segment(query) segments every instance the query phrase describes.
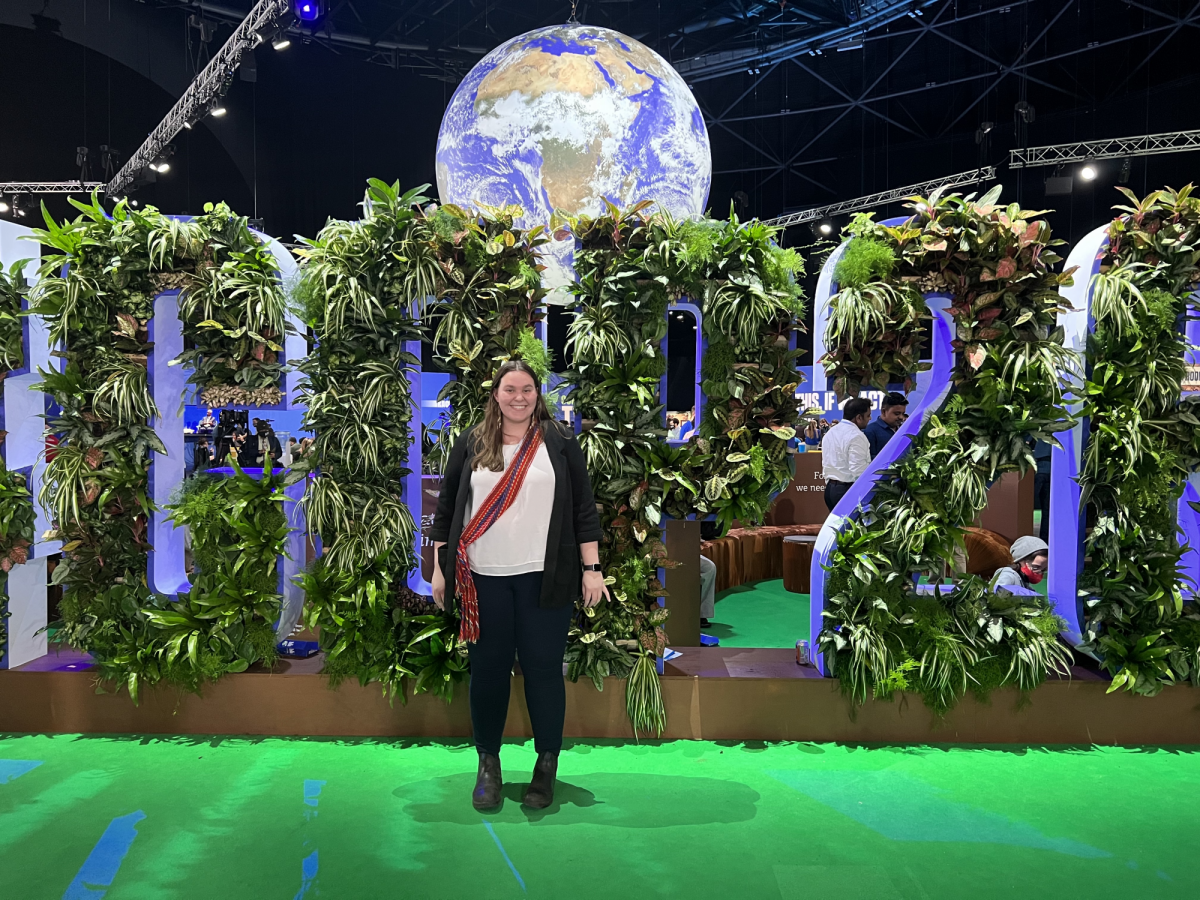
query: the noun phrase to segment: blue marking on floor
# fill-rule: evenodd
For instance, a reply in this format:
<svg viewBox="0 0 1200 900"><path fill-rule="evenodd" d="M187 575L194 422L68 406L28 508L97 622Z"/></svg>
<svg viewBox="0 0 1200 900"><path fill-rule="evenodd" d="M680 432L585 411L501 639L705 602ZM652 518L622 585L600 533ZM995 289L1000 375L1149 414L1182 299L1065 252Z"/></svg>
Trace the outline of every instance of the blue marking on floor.
<svg viewBox="0 0 1200 900"><path fill-rule="evenodd" d="M322 788L327 782L324 780L315 780L305 779L303 787L303 801L305 805L315 809L318 805L320 795ZM317 816L317 811L310 812L306 810L306 822L309 818Z"/></svg>
<svg viewBox="0 0 1200 900"><path fill-rule="evenodd" d="M518 871L506 852L499 838L490 822L484 820L483 823L496 844L504 860L524 892L527 890L524 882Z"/></svg>
<svg viewBox="0 0 1200 900"><path fill-rule="evenodd" d="M0 784L4 784L10 782L43 764L43 761L0 759Z"/></svg>
<svg viewBox="0 0 1200 900"><path fill-rule="evenodd" d="M146 817L145 813L139 810L124 816L114 818L92 850L63 896L63 900L100 900L112 884L124 859L137 836L135 825Z"/></svg>
<svg viewBox="0 0 1200 900"><path fill-rule="evenodd" d="M318 851L314 850L311 854L302 861L302 883L300 889L292 900L301 900L315 883L318 874L319 864Z"/></svg>
<svg viewBox="0 0 1200 900"><path fill-rule="evenodd" d="M941 789L903 773L885 770L866 772L834 772L778 770L766 774L894 841L989 843L1044 849L1082 858L1103 858L1112 856L1108 852L1071 839L1044 835L1031 825L945 797Z"/></svg>

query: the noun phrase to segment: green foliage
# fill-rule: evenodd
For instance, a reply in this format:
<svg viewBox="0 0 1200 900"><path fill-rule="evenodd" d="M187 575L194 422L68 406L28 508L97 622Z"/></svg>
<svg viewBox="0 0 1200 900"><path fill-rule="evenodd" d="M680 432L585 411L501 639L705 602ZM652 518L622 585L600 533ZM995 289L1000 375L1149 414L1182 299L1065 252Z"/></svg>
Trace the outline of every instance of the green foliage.
<svg viewBox="0 0 1200 900"><path fill-rule="evenodd" d="M1115 207L1120 212L1109 228L1109 246L1093 285L1092 313L1096 326L1086 349L1090 373L1084 384L1085 414L1090 417L1090 435L1084 454L1080 484L1095 523L1086 540L1086 561L1080 588L1086 599L1086 640L1102 655L1104 667L1114 676L1112 690L1124 687L1138 694L1153 695L1166 685L1187 680L1200 685L1196 635L1200 633L1200 613L1183 603L1180 561L1183 552L1177 533L1177 506L1189 471L1200 465L1200 400L1180 401L1187 345L1181 332L1185 315L1198 313L1191 298L1200 281L1200 202L1189 187L1154 191L1141 200L1122 187L1132 205Z"/></svg>
<svg viewBox="0 0 1200 900"><path fill-rule="evenodd" d="M404 680L416 675L415 691L432 691L448 698L466 668L466 647L457 643L457 622L405 588L407 575L416 565L414 520L401 495L409 447L414 438L414 411L408 375L420 362L404 345L422 339L421 313L451 295L495 296L487 284L502 259L512 278L525 283L518 260L510 258L503 228L469 223L447 206L428 217L422 211L424 186L402 194L397 186L371 178L359 222L332 221L300 252L305 261L301 282L295 291L317 336L317 349L300 367L308 377L306 424L317 436L297 473L313 472L304 500L310 529L323 538L324 553L305 577L307 623L320 628L328 678L334 684L347 677L380 682L388 696L404 695Z"/></svg>
<svg viewBox="0 0 1200 900"><path fill-rule="evenodd" d="M28 558L28 549L34 540L35 516L32 499L24 475L7 469L0 458L0 592L2 592L9 573L14 565L24 564ZM5 646L7 639L6 620L9 616L6 593L0 593L0 647Z"/></svg>
<svg viewBox="0 0 1200 900"><path fill-rule="evenodd" d="M29 309L47 319L51 341L62 342L65 371L43 371L39 388L52 395L62 410L48 425L60 440L40 497L55 521L51 536L63 540L64 561L55 569L54 582L65 585L58 640L93 654L102 677L125 686L136 700L140 683L168 680L196 690L203 681L267 655L274 640L263 632L271 601L256 597L210 597L201 586L180 603L151 593L146 580L147 527L152 504L148 494L149 453L166 451L146 420L158 414L148 386L149 323L156 294L169 290L195 291L205 298L199 309L223 318L224 310L244 307L248 282L258 283L258 302L279 288L264 288L263 278L276 277L274 264L233 238L244 235L244 223L221 205L188 223L170 219L151 208L137 211L118 201L109 217L94 194L89 204L71 201L82 215L61 225L45 214L46 229L34 233L52 252L42 258L38 282L31 294ZM257 604L257 620L244 610Z"/></svg>
<svg viewBox="0 0 1200 900"><path fill-rule="evenodd" d="M997 206L998 188L978 201L953 195L914 199L915 215L896 228L878 225L868 213L852 221L850 249L864 239L889 247L897 263L888 277L844 287L834 298L827 335L830 352L823 361L840 395L856 395L862 385L882 387L917 370L920 330L926 315L922 292L948 292L960 359L954 375L957 390L915 437L910 451L877 481L871 502L839 536L827 585L827 625L816 640L819 650L834 658L836 672L855 703L908 684L941 714L968 690L984 696L989 689L1012 684L1028 691L1053 671L1066 672L1071 657L1057 643L1058 624L1047 601L991 592L984 581L957 573L957 590L933 598L915 595L910 578L917 573L938 584L963 547L963 531L986 505L987 485L1008 471L1024 473L1033 465L1030 438L1049 440L1073 423L1059 420L1063 410L1060 371L1067 368L1061 329L1054 328L1059 285L1069 283L1070 273L1056 274L1049 268L1057 262L1047 224L1015 205ZM871 250L855 261L850 280L864 270L860 262Z"/></svg>
<svg viewBox="0 0 1200 900"><path fill-rule="evenodd" d="M28 260L19 260L12 263L7 272L0 265L0 373L6 373L21 368L24 364L23 331L21 317L22 303L29 289L24 273Z"/></svg>
<svg viewBox="0 0 1200 900"><path fill-rule="evenodd" d="M278 590L277 557L285 552L289 529L283 510L283 478L269 469L257 480L246 474L235 464L233 477L198 476L184 483L175 501L167 506L176 525L191 528L193 565L190 590L173 602L152 604L144 613L148 626L135 651L128 660L118 659L105 664L114 676L129 668L148 684L164 680L194 692L226 673L244 672L252 663L270 664L276 659L274 623L280 615L282 596Z"/></svg>
<svg viewBox="0 0 1200 900"><path fill-rule="evenodd" d="M843 254L835 268L834 278L840 288L860 288L873 282L886 281L891 275L898 261L897 257L891 245L886 242L865 237L855 237L849 241Z"/></svg>
<svg viewBox="0 0 1200 900"><path fill-rule="evenodd" d="M186 248L198 248L199 255L193 262L176 250L178 267L191 262L194 269L179 300L184 336L192 346L181 354L179 361L193 369L189 381L201 389L203 402L213 407L233 404L270 405L279 402L282 395L279 385L285 369L282 353L285 333L287 301L274 254L250 231L246 217L236 216L224 203L204 205L205 214L187 223Z"/></svg>
<svg viewBox="0 0 1200 900"><path fill-rule="evenodd" d="M621 211L611 206L600 218L578 217L567 223L577 240L575 294L580 308L568 331L575 369L567 375L574 410L585 420L581 440L606 535L600 559L614 599L586 612L580 627L572 630L567 655L569 677L588 675L600 686L603 675L634 672L634 658L662 651L665 614L656 604L663 591L655 569L672 567L659 536L664 517L714 513L726 528L732 520L761 521L771 499L791 478L785 449L797 425L795 353L790 346L799 310L795 275L803 271L799 255L773 245L774 230L755 222L673 219L661 214L647 215L648 202ZM701 373L709 404L697 441L678 447L666 445L658 389L667 364L660 348L670 304L686 297L701 306L709 347ZM643 717L642 701L654 701L631 680L627 695L639 730L659 720Z"/></svg>
<svg viewBox="0 0 1200 900"><path fill-rule="evenodd" d="M458 622L454 616L440 610L377 568L362 572L346 572L333 569L320 557L303 577L308 624L322 626L322 644L327 653L324 671L332 688L349 678L364 685L377 681L391 701L398 693L402 702L406 702L405 681L410 681L414 692L430 692L450 701L455 685L467 675L466 648L457 642ZM333 639L325 638L328 629Z"/></svg>
<svg viewBox="0 0 1200 900"><path fill-rule="evenodd" d="M523 231L514 225L521 211L516 207L469 212L450 204L437 209L424 236L435 254L444 275L437 294L440 320L434 336L435 352L453 368L456 377L446 384L439 399L451 401L451 415L447 426L438 431L433 470L441 472L456 437L482 419L496 370L507 360L519 358L529 363L544 383L552 365L543 343L534 336L535 325L544 319L544 296L536 249L547 242L540 228Z"/></svg>

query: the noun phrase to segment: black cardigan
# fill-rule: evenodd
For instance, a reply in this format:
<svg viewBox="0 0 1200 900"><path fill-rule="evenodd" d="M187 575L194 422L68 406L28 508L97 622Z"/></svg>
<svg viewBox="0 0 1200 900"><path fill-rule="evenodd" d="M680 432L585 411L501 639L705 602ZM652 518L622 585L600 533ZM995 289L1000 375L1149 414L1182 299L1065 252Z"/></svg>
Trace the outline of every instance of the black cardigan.
<svg viewBox="0 0 1200 900"><path fill-rule="evenodd" d="M548 421L543 428L543 440L556 477L539 607L558 608L574 604L581 595L583 569L578 545L602 539L602 532L583 453L574 437L561 425ZM455 596L455 568L453 564L465 522L472 468L469 461L473 428L459 436L452 450L443 476L436 515L428 539L446 543L445 556L439 559L445 581L447 599Z"/></svg>

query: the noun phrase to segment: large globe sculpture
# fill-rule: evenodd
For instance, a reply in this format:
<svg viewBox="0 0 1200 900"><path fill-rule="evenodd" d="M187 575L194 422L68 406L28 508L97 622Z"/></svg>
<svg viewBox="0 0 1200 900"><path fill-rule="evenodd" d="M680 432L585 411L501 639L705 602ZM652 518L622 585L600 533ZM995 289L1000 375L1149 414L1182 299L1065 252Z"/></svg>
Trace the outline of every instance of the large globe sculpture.
<svg viewBox="0 0 1200 900"><path fill-rule="evenodd" d="M638 41L606 28L571 24L538 29L512 39L492 51L473 68L455 92L443 117L435 157L440 200L464 206L518 204L524 211L523 228L548 223L553 212L599 215L606 199L620 207L647 199L678 217L704 212L711 181L711 158L708 133L698 105L685 81L662 57ZM549 244L544 281L552 289L573 280L571 240Z"/></svg>

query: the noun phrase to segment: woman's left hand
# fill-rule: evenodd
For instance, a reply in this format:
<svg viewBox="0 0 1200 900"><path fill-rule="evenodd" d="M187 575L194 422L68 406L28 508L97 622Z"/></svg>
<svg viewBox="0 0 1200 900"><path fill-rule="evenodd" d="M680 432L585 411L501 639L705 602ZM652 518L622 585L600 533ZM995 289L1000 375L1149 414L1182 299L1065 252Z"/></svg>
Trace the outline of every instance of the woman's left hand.
<svg viewBox="0 0 1200 900"><path fill-rule="evenodd" d="M595 607L603 597L611 599L609 592L602 573L594 571L587 571L583 573L582 592L584 607Z"/></svg>

